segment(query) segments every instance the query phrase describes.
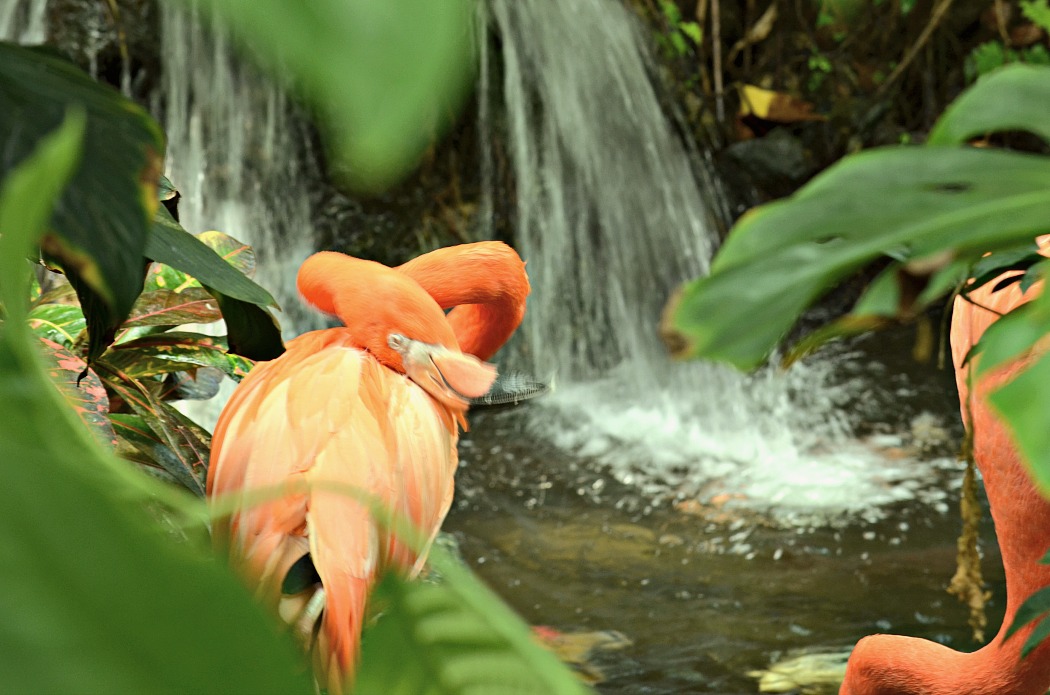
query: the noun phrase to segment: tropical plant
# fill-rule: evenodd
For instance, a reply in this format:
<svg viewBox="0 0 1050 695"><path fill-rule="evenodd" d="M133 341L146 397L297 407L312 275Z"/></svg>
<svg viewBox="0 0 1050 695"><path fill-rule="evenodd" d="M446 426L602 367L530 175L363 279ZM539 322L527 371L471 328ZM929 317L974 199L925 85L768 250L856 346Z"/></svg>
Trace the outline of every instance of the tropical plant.
<svg viewBox="0 0 1050 695"><path fill-rule="evenodd" d="M1033 238L1050 230L1050 156L988 147L991 135L1025 130L1050 145L1050 68L1015 64L991 73L959 96L938 120L925 146L886 147L845 157L791 197L750 211L739 222L714 260L710 276L688 283L667 307L663 329L669 345L680 357L707 357L747 369L761 365L796 322L801 313L839 281L875 260L886 263L849 314L800 341L787 356L792 360L828 340L865 331L894 322L924 318L923 310L947 296L964 295L1010 270L1020 271L1010 281L1026 286L1047 276L1050 261L1037 253ZM1017 377L991 394L990 401L1010 427L1030 472L1044 494L1050 494L1050 432L1044 422L1050 410L1050 354L1044 353ZM1031 348L1050 331L1050 293L1045 293L994 323L974 349L981 353L978 371L983 374ZM1038 605L1019 612L1016 625L1050 610L1050 600L1044 595ZM1044 622L1034 639L1050 634L1050 623Z"/></svg>

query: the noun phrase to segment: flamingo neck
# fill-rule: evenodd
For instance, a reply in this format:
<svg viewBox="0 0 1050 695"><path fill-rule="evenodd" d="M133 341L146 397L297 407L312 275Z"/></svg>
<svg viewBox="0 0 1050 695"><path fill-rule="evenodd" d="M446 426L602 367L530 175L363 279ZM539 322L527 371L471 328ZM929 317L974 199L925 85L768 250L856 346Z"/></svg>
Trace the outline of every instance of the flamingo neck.
<svg viewBox="0 0 1050 695"><path fill-rule="evenodd" d="M410 339L458 350L455 335L441 309L430 295L404 274L381 264L333 252L320 252L308 258L301 266L297 278L298 289L306 301L321 311L338 317L350 332L355 345L370 352L384 365L403 373L405 369L400 355L388 345L390 333L398 333Z"/></svg>
<svg viewBox="0 0 1050 695"><path fill-rule="evenodd" d="M926 640L899 636L877 635L860 640L850 658L845 679L840 695L947 695L961 692L970 695L1044 695L1050 687L1050 642L1046 642L1022 659L1022 647L1035 628L1034 622L1007 639L1005 633L1023 602L1035 592L1050 585L1050 566L1039 563L1050 544L1050 504L1033 485L1007 428L988 404L988 395L1028 365L1024 359L990 373L973 385L970 372L975 363L965 359L982 334L998 317L1032 298L1039 288L1022 296L1017 283L992 294L993 282L971 295L975 303L956 300L952 325L952 345L963 420L973 435L973 456L983 478L1000 547L1006 582L1007 601L1004 622L995 638L976 652L964 654Z"/></svg>
<svg viewBox="0 0 1050 695"><path fill-rule="evenodd" d="M397 269L414 280L444 309L452 309L447 317L462 351L487 361L505 343L520 324L524 315L529 286L524 263L510 247L500 242L478 242L439 249L416 258Z"/></svg>

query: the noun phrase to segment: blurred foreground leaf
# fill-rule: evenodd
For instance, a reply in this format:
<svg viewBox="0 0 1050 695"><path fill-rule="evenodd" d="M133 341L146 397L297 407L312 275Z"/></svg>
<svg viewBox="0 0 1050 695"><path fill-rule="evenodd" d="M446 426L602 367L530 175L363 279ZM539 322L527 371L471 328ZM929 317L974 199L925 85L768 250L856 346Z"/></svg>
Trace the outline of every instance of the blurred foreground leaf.
<svg viewBox="0 0 1050 695"><path fill-rule="evenodd" d="M8 315L0 330L0 482L5 501L0 506L0 566L0 629L2 688L10 692L152 692L208 692L313 693L309 680L298 669L295 653L232 578L212 560L165 536L145 512L147 480L100 448L48 381L25 319L24 299L29 281L29 265L23 260L48 221L53 203L76 167L84 130L84 118L69 118L57 133L45 138L29 160L4 175L0 188L0 299ZM153 492L160 500L171 494L159 488Z"/></svg>
<svg viewBox="0 0 1050 695"><path fill-rule="evenodd" d="M466 693L506 693L546 695L579 695L590 692L565 665L535 641L528 626L468 570L458 564L443 547L433 547L428 563L443 576L439 584L405 580L389 573L374 591L370 600L383 612L374 625L364 632L361 663L354 690L360 694L381 693L388 695L458 695ZM408 649L413 658L403 658Z"/></svg>
<svg viewBox="0 0 1050 695"><path fill-rule="evenodd" d="M349 184L368 191L382 190L404 176L452 119L471 82L474 6L472 0L314 0L307 5L276 0L256 0L249 9L239 0L196 0L198 4L222 17L250 55L264 61L276 75L290 75L292 84L316 108Z"/></svg>

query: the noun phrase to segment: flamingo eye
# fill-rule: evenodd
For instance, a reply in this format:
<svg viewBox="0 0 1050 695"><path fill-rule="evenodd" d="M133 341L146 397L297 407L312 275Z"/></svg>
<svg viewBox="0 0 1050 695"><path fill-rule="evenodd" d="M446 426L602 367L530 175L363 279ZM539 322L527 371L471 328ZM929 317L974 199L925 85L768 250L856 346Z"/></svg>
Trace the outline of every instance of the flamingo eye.
<svg viewBox="0 0 1050 695"><path fill-rule="evenodd" d="M388 337L387 342L389 347L400 352L404 351L407 345L407 339L401 334L392 333Z"/></svg>

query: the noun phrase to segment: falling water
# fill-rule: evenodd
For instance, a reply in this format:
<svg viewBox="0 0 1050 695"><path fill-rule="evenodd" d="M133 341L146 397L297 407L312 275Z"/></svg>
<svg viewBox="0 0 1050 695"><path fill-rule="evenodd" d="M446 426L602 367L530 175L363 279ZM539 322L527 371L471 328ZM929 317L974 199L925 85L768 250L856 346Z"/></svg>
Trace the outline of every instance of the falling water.
<svg viewBox="0 0 1050 695"><path fill-rule="evenodd" d="M517 244L527 260L533 287L520 353L537 373L556 373L562 386L536 419L536 429L566 449L602 462L619 478L658 495L739 493L758 506L848 510L910 496L908 487L884 484L911 475L898 468L873 465L874 454L856 444L840 404L848 394L830 386L828 362L796 368L783 375L770 370L748 377L711 364L672 364L656 333L661 309L674 286L706 272L713 246L712 225L690 155L664 115L651 82L652 69L640 27L624 3L602 0L551 3L546 0L489 0L487 22L499 39L500 57L491 56L483 39L481 90L499 89L501 93L480 95L483 139L505 138L516 183ZM503 119L493 116L489 102L502 98ZM495 61L501 58L503 85L494 85ZM553 409L563 415L560 427L551 427Z"/></svg>
<svg viewBox="0 0 1050 695"><path fill-rule="evenodd" d="M9 0L0 7L0 39L29 44L43 43L46 37L46 18L47 0Z"/></svg>
<svg viewBox="0 0 1050 695"><path fill-rule="evenodd" d="M314 318L300 307L294 283L296 269L314 249L308 182L317 178L307 175L308 165L300 152L307 133L281 89L236 58L229 39L221 27L210 30L202 19L165 4L163 9L161 52L164 81L154 112L162 114L168 141L166 174L183 193L179 206L181 224L193 233L214 229L229 233L254 247L259 260L256 281L273 292L284 311L281 320L287 338L313 327Z"/></svg>

